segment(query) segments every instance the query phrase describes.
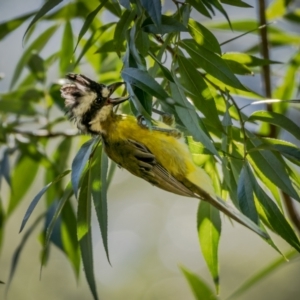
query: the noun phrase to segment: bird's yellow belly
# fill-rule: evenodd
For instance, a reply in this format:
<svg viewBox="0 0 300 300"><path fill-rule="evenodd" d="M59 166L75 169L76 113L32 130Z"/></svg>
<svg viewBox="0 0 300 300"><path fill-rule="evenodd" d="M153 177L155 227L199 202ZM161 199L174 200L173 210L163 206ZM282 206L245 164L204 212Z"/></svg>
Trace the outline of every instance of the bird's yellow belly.
<svg viewBox="0 0 300 300"><path fill-rule="evenodd" d="M196 167L193 162L186 144L182 141L164 132L144 128L138 124L136 118L129 116L122 116L115 122L111 122L112 125L109 130L108 138L113 143L120 140L126 140L131 139L145 145L156 158L157 162L170 172L169 173L177 178L186 175L186 174L194 171Z"/></svg>

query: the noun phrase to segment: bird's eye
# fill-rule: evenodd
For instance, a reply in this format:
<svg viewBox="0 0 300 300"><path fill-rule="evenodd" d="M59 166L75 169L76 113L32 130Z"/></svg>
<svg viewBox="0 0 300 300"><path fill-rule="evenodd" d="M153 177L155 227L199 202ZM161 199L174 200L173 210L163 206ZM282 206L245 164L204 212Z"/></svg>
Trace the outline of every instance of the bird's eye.
<svg viewBox="0 0 300 300"><path fill-rule="evenodd" d="M95 102L99 104L100 103L102 102L102 98L101 97L97 97L95 100Z"/></svg>

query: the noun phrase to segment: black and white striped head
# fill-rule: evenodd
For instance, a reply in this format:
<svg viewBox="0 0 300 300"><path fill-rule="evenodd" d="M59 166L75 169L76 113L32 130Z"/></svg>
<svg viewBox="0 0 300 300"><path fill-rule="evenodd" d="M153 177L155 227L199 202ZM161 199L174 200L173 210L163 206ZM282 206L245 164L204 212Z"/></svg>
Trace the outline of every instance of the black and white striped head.
<svg viewBox="0 0 300 300"><path fill-rule="evenodd" d="M75 119L77 126L82 132L86 133L88 132L93 133L90 126L99 112L106 106L114 106L116 103L110 97L117 87L118 87L124 83L120 82L108 86L96 82L83 75L79 74L69 74L65 77L71 81L71 83L66 84L61 87L61 95L65 100L65 106L67 110L66 114L68 115L70 119Z"/></svg>

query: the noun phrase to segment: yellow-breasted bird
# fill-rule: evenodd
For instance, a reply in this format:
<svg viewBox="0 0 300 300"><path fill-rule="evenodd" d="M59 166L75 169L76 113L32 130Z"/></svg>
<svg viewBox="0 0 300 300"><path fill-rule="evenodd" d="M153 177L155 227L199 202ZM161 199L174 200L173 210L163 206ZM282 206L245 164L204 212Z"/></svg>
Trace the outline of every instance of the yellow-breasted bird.
<svg viewBox="0 0 300 300"><path fill-rule="evenodd" d="M124 83L120 82L108 86L97 83L83 75L75 74L70 74L66 77L72 82L61 87L61 92L69 117L76 120L78 128L84 133L89 133L95 135L101 135L105 150L108 156L121 167L126 169L133 174L164 190L183 196L194 197L208 202L231 218L249 228L263 237L268 238L267 234L248 218L221 199L216 195L210 178L205 171L194 163L190 152L184 141L178 134L174 134L174 128L156 120L155 128L150 129L142 125L134 116L116 114L113 110L114 106L128 99L128 97L118 98L110 98L114 91Z"/></svg>

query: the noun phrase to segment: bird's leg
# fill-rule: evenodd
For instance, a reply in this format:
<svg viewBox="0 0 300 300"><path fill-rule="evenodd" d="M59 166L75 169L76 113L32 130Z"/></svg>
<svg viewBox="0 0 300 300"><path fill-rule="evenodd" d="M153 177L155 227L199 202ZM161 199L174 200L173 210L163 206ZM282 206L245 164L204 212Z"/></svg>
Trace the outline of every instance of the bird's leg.
<svg viewBox="0 0 300 300"><path fill-rule="evenodd" d="M172 127L175 127L175 120L174 115L167 113L161 111L155 108L153 108L152 111L162 116L162 119L163 123Z"/></svg>
<svg viewBox="0 0 300 300"><path fill-rule="evenodd" d="M180 138L182 135L180 131L175 128L169 129L171 128L164 128L156 126L152 126L151 129L152 130L166 133L168 135L172 136L176 138ZM138 124L142 127L149 129L149 128L145 119L144 116L140 115L137 118ZM169 118L174 116L166 114ZM165 121L164 123L166 124Z"/></svg>

